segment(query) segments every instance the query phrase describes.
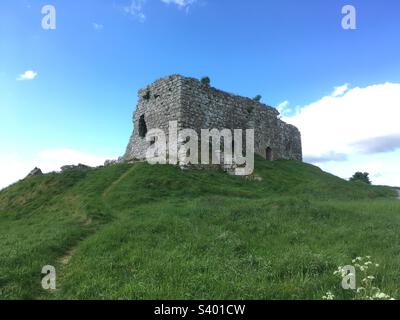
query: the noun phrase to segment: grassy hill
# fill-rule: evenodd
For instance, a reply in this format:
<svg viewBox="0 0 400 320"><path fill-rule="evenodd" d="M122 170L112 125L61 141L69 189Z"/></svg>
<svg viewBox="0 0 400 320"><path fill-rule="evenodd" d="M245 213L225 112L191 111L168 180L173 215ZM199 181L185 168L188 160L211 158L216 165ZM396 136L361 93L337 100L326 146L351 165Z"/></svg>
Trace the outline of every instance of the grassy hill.
<svg viewBox="0 0 400 320"><path fill-rule="evenodd" d="M348 182L326 173L311 165L290 161L267 162L257 158L255 175L264 178L258 181L228 175L218 170L184 171L172 166L151 166L145 163L123 164L83 171L77 170L31 177L0 191L0 299L28 298L33 299L215 299L319 299L329 290L338 298L352 298L352 293L341 289L339 280L333 274L339 265L350 264L354 257L370 255L381 265L374 284L393 297L400 298L400 204L393 189ZM57 271L57 290L50 293L41 288L41 270L44 265L54 265Z"/></svg>

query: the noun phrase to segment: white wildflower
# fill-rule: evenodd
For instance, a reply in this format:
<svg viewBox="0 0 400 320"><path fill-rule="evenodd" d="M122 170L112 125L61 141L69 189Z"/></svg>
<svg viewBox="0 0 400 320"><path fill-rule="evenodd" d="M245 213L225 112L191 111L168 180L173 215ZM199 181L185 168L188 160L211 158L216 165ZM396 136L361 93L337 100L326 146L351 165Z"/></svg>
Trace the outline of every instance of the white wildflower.
<svg viewBox="0 0 400 320"><path fill-rule="evenodd" d="M322 298L322 299L327 300L334 300L335 296L331 293L333 292L328 291Z"/></svg>

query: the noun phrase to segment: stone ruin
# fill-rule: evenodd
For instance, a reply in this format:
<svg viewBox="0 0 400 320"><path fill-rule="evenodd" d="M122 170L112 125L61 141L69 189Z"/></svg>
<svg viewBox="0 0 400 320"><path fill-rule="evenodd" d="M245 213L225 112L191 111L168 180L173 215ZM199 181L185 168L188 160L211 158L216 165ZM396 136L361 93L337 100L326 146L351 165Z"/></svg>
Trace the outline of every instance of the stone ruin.
<svg viewBox="0 0 400 320"><path fill-rule="evenodd" d="M34 168L34 169L30 171L30 173L26 176L29 177L34 176L43 175L43 173L41 169L37 167Z"/></svg>
<svg viewBox="0 0 400 320"><path fill-rule="evenodd" d="M133 118L134 130L122 160L128 161L145 159L146 151L152 143L145 140L146 133L151 129L161 129L168 135L169 121L177 121L178 130L189 128L195 130L200 135L200 129L244 129L254 129L254 147L255 153L270 161L279 159L296 160L302 161L301 134L297 128L279 119L279 112L274 108L249 98L242 97L219 90L203 83L199 80L178 75L172 75L158 80L139 91L138 104Z"/></svg>

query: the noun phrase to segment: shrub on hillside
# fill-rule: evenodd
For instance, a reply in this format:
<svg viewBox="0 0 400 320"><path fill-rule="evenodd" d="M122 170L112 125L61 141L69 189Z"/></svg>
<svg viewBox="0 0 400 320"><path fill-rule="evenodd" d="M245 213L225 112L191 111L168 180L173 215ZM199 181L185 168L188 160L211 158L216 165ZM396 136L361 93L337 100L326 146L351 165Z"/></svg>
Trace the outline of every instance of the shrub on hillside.
<svg viewBox="0 0 400 320"><path fill-rule="evenodd" d="M200 79L202 80L200 80L203 85L205 85L209 86L211 81L209 77L207 76L202 78Z"/></svg>
<svg viewBox="0 0 400 320"><path fill-rule="evenodd" d="M369 178L369 173L365 172L364 173L360 172L357 172L348 180L353 181L360 181L369 184L371 184L371 182Z"/></svg>
<svg viewBox="0 0 400 320"><path fill-rule="evenodd" d="M253 100L257 102L260 102L262 98L262 96L260 95L258 95L254 97Z"/></svg>

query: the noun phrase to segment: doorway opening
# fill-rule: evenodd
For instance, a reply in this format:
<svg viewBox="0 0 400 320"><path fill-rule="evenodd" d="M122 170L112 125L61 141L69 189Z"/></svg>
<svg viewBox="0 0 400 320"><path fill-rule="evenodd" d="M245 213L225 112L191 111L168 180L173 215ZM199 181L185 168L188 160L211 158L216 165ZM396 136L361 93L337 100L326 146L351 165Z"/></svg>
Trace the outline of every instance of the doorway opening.
<svg viewBox="0 0 400 320"><path fill-rule="evenodd" d="M147 133L147 127L144 117L144 115L141 115L139 121L139 135L141 138L145 138Z"/></svg>
<svg viewBox="0 0 400 320"><path fill-rule="evenodd" d="M267 147L266 150L266 160L271 161L273 160L273 153L271 148L269 147Z"/></svg>

